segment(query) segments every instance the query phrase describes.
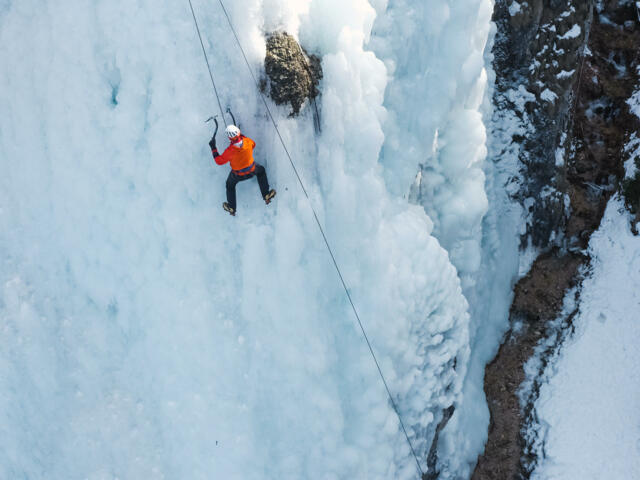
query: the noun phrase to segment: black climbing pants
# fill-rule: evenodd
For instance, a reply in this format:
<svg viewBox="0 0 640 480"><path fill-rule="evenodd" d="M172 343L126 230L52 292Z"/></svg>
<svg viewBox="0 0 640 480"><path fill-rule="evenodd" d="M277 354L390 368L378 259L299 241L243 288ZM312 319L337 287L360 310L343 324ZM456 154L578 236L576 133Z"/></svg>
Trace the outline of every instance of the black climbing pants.
<svg viewBox="0 0 640 480"><path fill-rule="evenodd" d="M226 187L227 203L236 211L236 186L239 182L250 179L256 176L257 178L261 193L263 197L269 192L269 185L265 169L264 167L256 162L255 165L255 170L251 174L245 175L238 175L231 171L226 182Z"/></svg>

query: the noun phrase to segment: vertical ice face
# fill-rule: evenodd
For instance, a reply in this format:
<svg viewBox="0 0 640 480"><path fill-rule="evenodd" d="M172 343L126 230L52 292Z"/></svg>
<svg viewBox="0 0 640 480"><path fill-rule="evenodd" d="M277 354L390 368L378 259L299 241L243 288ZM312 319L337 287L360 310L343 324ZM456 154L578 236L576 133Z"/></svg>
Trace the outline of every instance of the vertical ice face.
<svg viewBox="0 0 640 480"><path fill-rule="evenodd" d="M415 465L308 208L220 10L213 3L194 1L223 104L232 106L244 132L257 141L257 160L266 166L278 200L265 209L253 180L238 185L239 215L233 220L221 210L227 168L212 166L203 120L216 111L209 80L187 4L162 5L144 0L95 4L74 0L33 5L21 1L2 7L0 35L0 122L0 328L5 346L0 351L0 477L59 478L415 478ZM455 267L431 233L432 223L421 207L409 205L389 182L388 166L380 167L379 152L386 137L400 133L383 129L388 70L366 46L377 13L366 0L300 2L239 0L228 6L254 72L260 71L264 50L263 28L281 27L296 33L323 58L322 134L316 137L311 118L289 119L285 111L274 110L280 130L309 190L415 446L423 460L440 410L459 395L468 353L467 308Z"/></svg>
<svg viewBox="0 0 640 480"><path fill-rule="evenodd" d="M392 79L388 87L385 100L388 115L384 123L385 139L382 155L386 183L395 194L407 194L413 182L412 200L424 207L434 223L434 234L448 251L452 261L458 270L465 288L473 286L481 260L481 221L487 209L482 163L486 155L486 133L480 109L484 96L487 77L484 67L483 55L488 36L493 2L489 0L433 0L418 2L407 0L391 0L376 24L372 45L377 55L385 61Z"/></svg>
<svg viewBox="0 0 640 480"><path fill-rule="evenodd" d="M448 251L462 281L463 291L470 304L470 340L472 348L462 395L457 400L455 413L440 437L438 448L438 466L441 478L468 478L485 441L489 418L483 391L484 366L494 355L506 325L511 296L511 285L518 266L518 234L521 222L521 209L511 202L504 187L518 171L517 157L503 155L502 136L507 145L513 140L505 133L495 135L507 129L505 125L493 126L495 138L485 147L485 122L492 117L485 85L492 72L485 72L485 65L491 65L490 51L484 51L489 40L493 0L431 0L420 2L389 0L380 4L370 46L387 65L390 78L384 103L388 113L383 124L385 139L381 156L385 182L389 189L397 195L407 194L411 201L422 206L434 223L434 235ZM484 161L488 146L491 150L490 162Z"/></svg>

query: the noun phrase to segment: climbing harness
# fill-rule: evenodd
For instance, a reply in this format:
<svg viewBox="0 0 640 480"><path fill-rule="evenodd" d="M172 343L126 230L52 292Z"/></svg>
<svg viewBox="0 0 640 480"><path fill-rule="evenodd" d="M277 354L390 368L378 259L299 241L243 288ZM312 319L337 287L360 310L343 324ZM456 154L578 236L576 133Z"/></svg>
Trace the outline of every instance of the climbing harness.
<svg viewBox="0 0 640 480"><path fill-rule="evenodd" d="M403 432L415 461L421 478L425 475L423 471L414 448L404 424L398 408L389 388L371 344L362 323L359 315L328 240L302 180L280 132L277 124L266 101L264 94L261 92L259 84L248 60L229 15L222 0L218 0L223 11L250 73L260 95L269 118L273 125L302 190L307 200L339 278L360 328L388 395L390 401L397 416ZM218 94L208 61L191 1L189 0L191 10L207 65L221 112L222 110Z"/></svg>

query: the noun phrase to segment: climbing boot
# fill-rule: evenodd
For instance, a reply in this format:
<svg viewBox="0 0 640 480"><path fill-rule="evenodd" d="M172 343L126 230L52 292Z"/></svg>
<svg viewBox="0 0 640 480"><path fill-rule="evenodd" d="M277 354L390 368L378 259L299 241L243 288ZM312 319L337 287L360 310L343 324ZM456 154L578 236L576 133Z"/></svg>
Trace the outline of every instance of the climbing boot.
<svg viewBox="0 0 640 480"><path fill-rule="evenodd" d="M235 216L236 210L230 206L230 204L226 202L224 202L222 206L225 211L229 212L231 216Z"/></svg>
<svg viewBox="0 0 640 480"><path fill-rule="evenodd" d="M268 205L275 196L276 195L276 191L273 189L272 189L262 198L264 198L265 204L267 204Z"/></svg>

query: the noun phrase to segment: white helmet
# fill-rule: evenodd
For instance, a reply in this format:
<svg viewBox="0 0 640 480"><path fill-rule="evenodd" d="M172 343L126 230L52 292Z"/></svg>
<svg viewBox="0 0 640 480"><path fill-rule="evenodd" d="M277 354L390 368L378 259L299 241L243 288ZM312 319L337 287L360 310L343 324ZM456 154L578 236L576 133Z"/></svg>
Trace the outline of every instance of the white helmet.
<svg viewBox="0 0 640 480"><path fill-rule="evenodd" d="M225 130L226 136L230 139L235 138L241 134L240 130L237 126L233 125L228 125Z"/></svg>

